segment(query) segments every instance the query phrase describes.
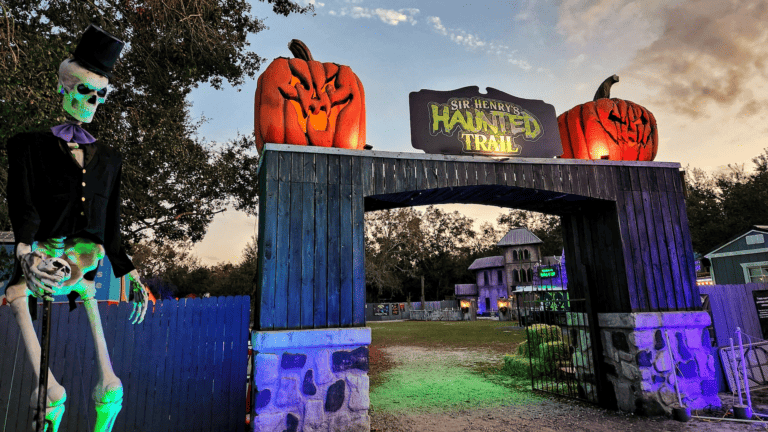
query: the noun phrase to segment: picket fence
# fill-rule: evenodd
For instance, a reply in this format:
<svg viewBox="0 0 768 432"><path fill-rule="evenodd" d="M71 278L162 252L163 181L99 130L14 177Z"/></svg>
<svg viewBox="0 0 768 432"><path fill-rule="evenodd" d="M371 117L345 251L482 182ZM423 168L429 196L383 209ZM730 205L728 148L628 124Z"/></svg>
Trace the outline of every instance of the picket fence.
<svg viewBox="0 0 768 432"><path fill-rule="evenodd" d="M712 316L711 336L715 341L714 346L719 347L730 346L730 339L735 337L736 328L740 327L744 334L751 336L754 342L758 342L763 337L752 292L758 290L768 290L768 283L750 283L738 285L721 285L699 286L700 294L708 296L709 307L703 302L705 307ZM715 364L720 391L728 391L726 380L718 354L713 352L716 356ZM750 342L745 338L744 343Z"/></svg>
<svg viewBox="0 0 768 432"><path fill-rule="evenodd" d="M98 303L114 371L123 383L125 396L122 409L115 423L113 432L245 431L250 298L246 296L172 300L151 304L143 324L132 325L128 320L132 307L130 303L108 304ZM67 404L60 431L91 431L95 420L94 403L89 395L98 380L93 342L84 307L80 305L70 313L68 303L56 303L52 305L51 369L55 377L67 390ZM0 311L0 431L25 431L30 429L33 414L29 398L36 384L11 307L3 306ZM41 319L33 322L39 337Z"/></svg>

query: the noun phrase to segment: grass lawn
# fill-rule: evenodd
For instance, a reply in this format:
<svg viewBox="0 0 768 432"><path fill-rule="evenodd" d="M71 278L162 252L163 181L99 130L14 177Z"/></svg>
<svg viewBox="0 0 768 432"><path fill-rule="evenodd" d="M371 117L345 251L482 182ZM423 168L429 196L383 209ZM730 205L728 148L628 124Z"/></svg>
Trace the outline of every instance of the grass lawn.
<svg viewBox="0 0 768 432"><path fill-rule="evenodd" d="M367 323L372 328L371 361L371 405L374 410L396 413L417 411L432 412L490 406L528 404L540 399L530 391L530 380L517 378L501 373L502 355L514 352L518 344L525 340L525 331L512 329L513 323L487 320L471 322L412 321L381 323Z"/></svg>
<svg viewBox="0 0 768 432"><path fill-rule="evenodd" d="M372 345L379 347L394 346L418 346L428 348L436 347L450 349L463 348L490 351L501 354L513 353L519 343L524 342L526 337L524 330L511 330L517 323L486 320L477 321L414 321L392 322L370 322L366 324L372 329Z"/></svg>

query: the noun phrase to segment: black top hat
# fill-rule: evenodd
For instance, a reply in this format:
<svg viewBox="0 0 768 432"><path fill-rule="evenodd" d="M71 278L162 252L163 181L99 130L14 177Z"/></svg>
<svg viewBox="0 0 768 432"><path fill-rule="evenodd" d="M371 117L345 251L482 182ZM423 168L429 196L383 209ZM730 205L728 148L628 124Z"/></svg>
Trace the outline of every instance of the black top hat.
<svg viewBox="0 0 768 432"><path fill-rule="evenodd" d="M103 30L91 23L83 33L74 53L74 57L82 66L91 71L111 79L114 66L124 46L124 43L112 35Z"/></svg>

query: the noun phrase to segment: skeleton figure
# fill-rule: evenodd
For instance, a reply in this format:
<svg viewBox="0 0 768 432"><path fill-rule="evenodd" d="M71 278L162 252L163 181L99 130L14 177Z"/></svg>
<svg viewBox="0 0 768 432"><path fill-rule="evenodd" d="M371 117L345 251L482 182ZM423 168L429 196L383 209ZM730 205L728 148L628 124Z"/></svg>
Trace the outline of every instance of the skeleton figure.
<svg viewBox="0 0 768 432"><path fill-rule="evenodd" d="M68 124L52 128L52 132L20 134L10 139L8 145L9 170L8 189L9 210L16 240L16 266L5 295L15 314L35 375L39 380L41 348L34 331L28 300L30 296L49 299L56 295L76 293L83 299L96 349L99 380L91 396L96 404L96 431L110 431L122 406L123 388L120 380L113 371L95 297L95 276L100 260L106 255L111 259L116 277L128 274L130 295L134 305L130 320L135 324L143 321L148 305L146 288L140 283L138 274L124 251L120 237L119 186L121 161L118 152L96 141L78 125L91 122L97 107L106 100L108 80L123 43L92 24L83 35L73 58L66 60L60 65L58 92L63 95L63 108L72 117ZM63 415L66 392L48 369L48 382L45 420L53 426L47 430L57 431ZM31 407L37 408L37 388L31 397Z"/></svg>

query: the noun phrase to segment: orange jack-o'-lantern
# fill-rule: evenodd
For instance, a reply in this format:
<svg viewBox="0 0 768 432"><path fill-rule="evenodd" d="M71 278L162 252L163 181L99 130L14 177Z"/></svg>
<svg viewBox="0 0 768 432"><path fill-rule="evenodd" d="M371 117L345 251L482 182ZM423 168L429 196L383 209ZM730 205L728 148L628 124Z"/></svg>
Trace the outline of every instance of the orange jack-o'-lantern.
<svg viewBox="0 0 768 432"><path fill-rule="evenodd" d="M604 81L596 93L593 101L577 106L557 117L563 148L562 158L599 159L634 161L653 161L658 149L658 135L655 117L650 111L634 102L610 98L610 87L620 80L616 74Z"/></svg>
<svg viewBox="0 0 768 432"><path fill-rule="evenodd" d="M264 143L272 143L360 149L364 149L366 134L364 91L361 82L348 66L314 61L309 50L301 41L292 40L289 47L296 59L280 58L273 61L259 78L255 98L254 124L257 149L261 152Z"/></svg>

